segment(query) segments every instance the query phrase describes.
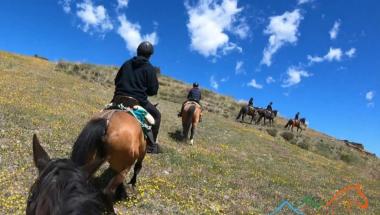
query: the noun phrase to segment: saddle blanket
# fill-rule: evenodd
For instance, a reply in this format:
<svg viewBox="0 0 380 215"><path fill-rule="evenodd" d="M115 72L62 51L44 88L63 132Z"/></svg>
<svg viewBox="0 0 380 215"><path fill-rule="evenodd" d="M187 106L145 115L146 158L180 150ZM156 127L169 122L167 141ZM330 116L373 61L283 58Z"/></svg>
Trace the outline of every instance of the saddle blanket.
<svg viewBox="0 0 380 215"><path fill-rule="evenodd" d="M128 107L124 107L124 106L120 104L116 106L112 103L110 103L104 108L106 109L101 110L99 114L96 115L96 117L103 118L107 120L108 125L109 121L115 112L124 112L128 113L134 117L140 124L144 132L145 135L150 129L151 131L151 126L155 124L155 121L152 115L149 113L142 107L138 105L133 106L132 108Z"/></svg>

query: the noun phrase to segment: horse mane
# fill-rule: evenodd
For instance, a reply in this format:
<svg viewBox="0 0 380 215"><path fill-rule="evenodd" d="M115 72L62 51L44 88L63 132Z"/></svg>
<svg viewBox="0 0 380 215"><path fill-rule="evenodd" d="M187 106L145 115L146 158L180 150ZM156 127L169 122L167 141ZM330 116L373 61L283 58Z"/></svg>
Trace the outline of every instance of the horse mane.
<svg viewBox="0 0 380 215"><path fill-rule="evenodd" d="M85 173L77 167L75 165L70 159L57 159L49 162L46 167L41 173L36 181L31 188L28 200L27 214L35 214L37 208L49 214L69 214L73 215L80 214L100 214L104 212L105 206L102 202L102 198L101 193L90 184Z"/></svg>

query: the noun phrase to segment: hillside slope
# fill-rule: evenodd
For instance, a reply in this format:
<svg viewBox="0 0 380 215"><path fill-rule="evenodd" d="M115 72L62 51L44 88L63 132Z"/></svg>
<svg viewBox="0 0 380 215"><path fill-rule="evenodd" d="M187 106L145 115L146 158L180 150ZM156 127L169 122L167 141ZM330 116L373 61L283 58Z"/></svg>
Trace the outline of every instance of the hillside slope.
<svg viewBox="0 0 380 215"><path fill-rule="evenodd" d="M306 196L314 197L322 206L333 196L336 191L350 184L358 183L363 186L363 190L369 201L369 208L360 210L353 206L351 214L380 214L380 162L377 158L365 155L326 135L310 130L302 135L293 137L286 141L282 136L283 119L276 120L277 124L273 129L234 122L233 118L240 106L231 98L217 95L209 91L204 92L206 112L193 147L176 140L180 127L180 122L176 114L185 95L186 85L161 75L160 95L151 99L158 103L162 114L162 124L159 140L166 150L164 154L147 156L138 179L138 194L134 198L118 203L116 207L120 214L269 214L285 199L294 204L306 214L326 214L325 209L317 209L299 201ZM33 166L31 150L31 136L37 132L44 146L53 157L68 157L74 140L88 119L111 99L113 92L112 82L115 68L90 65L79 65L67 63L57 64L40 59L0 52L0 214L24 214L29 188L36 177L36 171ZM332 206L337 214L347 214L347 199L358 199L355 193L349 193ZM282 213L287 215L288 209L284 209Z"/></svg>

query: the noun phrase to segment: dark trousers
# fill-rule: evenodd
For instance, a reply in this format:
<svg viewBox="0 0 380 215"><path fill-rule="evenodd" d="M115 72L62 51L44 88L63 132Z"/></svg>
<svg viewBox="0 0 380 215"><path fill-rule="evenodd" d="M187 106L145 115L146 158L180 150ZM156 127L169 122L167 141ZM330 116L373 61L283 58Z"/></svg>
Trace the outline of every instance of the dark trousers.
<svg viewBox="0 0 380 215"><path fill-rule="evenodd" d="M145 103L140 105L147 110L153 117L155 119L155 123L152 127L152 131L154 140L156 143L161 121L161 114L157 108L152 104L148 101L146 103L144 102Z"/></svg>

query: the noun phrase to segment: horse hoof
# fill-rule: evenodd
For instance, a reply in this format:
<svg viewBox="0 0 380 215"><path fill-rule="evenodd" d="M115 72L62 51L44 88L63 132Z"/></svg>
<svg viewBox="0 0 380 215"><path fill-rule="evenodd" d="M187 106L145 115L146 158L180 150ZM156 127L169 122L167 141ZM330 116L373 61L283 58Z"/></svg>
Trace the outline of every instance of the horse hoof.
<svg viewBox="0 0 380 215"><path fill-rule="evenodd" d="M190 145L193 145L194 144L194 140L192 138L190 141Z"/></svg>
<svg viewBox="0 0 380 215"><path fill-rule="evenodd" d="M131 185L133 184L128 184L127 188L126 188L128 196L128 197L132 198L136 197L138 193L135 187L136 186Z"/></svg>

